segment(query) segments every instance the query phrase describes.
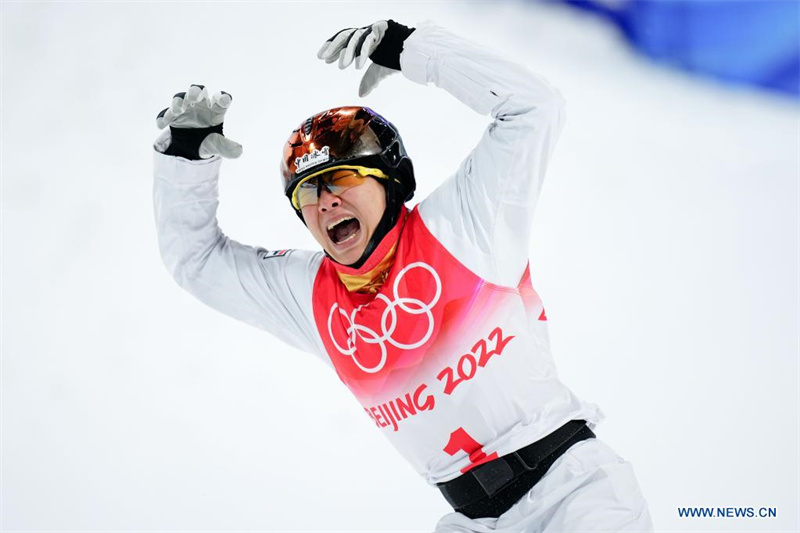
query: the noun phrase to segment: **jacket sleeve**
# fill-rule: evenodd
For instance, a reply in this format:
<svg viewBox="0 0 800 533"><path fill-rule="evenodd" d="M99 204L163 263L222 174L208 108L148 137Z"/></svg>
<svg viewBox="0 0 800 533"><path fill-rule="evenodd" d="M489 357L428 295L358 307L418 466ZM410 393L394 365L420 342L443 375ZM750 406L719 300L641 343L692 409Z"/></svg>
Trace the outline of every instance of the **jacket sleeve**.
<svg viewBox="0 0 800 533"><path fill-rule="evenodd" d="M225 314L271 333L301 350L318 353L320 344L312 316L311 297L313 282L321 260L321 254L299 250L273 252L241 244L223 234L216 220L218 201L217 185L221 160L218 156L208 160L196 161L165 155L154 151L154 206L160 252L166 267L180 286L211 307Z"/></svg>
<svg viewBox="0 0 800 533"><path fill-rule="evenodd" d="M405 41L400 60L403 74L413 81L423 84L431 83L447 91L476 112L491 116L491 121L478 144L461 164L458 170L421 203L419 209L424 222L437 239L462 263L486 280L500 285L516 287L527 265L533 212L549 160L563 124L563 97L542 78L494 53L433 25L422 25Z"/></svg>

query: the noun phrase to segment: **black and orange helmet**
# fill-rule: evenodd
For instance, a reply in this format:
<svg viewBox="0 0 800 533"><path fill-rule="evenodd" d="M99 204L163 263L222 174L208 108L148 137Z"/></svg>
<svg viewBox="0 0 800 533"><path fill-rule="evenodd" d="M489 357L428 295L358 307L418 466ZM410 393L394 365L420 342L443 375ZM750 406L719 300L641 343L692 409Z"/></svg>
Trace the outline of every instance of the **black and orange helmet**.
<svg viewBox="0 0 800 533"><path fill-rule="evenodd" d="M285 194L291 200L294 209L300 211L293 193L302 182L329 171L337 169L352 169L364 175L393 180L400 188L403 201L412 199L415 189L415 182L412 163L406 152L401 138L396 128L383 117L366 107L351 106L330 109L319 113L305 120L290 136L284 149L281 167Z"/></svg>

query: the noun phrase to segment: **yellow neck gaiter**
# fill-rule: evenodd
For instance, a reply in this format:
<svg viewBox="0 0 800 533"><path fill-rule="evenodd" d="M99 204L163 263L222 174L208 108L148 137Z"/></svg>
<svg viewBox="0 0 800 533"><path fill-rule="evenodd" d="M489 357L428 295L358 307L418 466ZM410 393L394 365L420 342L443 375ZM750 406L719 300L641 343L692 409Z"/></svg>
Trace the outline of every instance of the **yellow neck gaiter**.
<svg viewBox="0 0 800 533"><path fill-rule="evenodd" d="M368 271L361 274L346 274L337 270L338 277L350 292L377 293L387 277L394 260L397 245L395 242L384 257L375 267Z"/></svg>

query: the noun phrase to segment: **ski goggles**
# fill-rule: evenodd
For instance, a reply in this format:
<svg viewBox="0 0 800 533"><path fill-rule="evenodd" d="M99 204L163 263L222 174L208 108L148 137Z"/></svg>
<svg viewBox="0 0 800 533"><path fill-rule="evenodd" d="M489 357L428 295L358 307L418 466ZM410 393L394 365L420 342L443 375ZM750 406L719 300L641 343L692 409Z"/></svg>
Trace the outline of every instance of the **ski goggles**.
<svg viewBox="0 0 800 533"><path fill-rule="evenodd" d="M317 204L323 188L333 194L338 195L350 188L363 184L368 177L388 179L387 175L379 169L345 165L322 171L304 178L294 189L291 200L294 208L299 211L305 206Z"/></svg>

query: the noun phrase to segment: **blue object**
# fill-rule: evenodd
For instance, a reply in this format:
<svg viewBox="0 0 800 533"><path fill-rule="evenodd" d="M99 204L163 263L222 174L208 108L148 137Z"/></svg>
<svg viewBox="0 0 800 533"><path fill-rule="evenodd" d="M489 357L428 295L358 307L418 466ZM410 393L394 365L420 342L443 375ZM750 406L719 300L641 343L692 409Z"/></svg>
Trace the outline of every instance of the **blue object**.
<svg viewBox="0 0 800 533"><path fill-rule="evenodd" d="M800 0L697 0L693 1L637 0L620 1L584 0L562 0L568 4L594 12L614 22L634 46L649 57L693 72L711 75L733 84L752 84L800 97Z"/></svg>

